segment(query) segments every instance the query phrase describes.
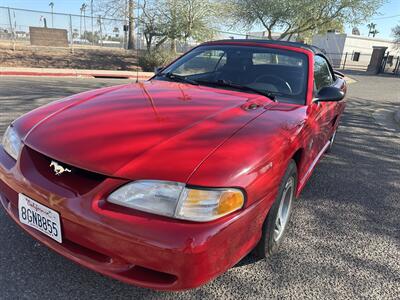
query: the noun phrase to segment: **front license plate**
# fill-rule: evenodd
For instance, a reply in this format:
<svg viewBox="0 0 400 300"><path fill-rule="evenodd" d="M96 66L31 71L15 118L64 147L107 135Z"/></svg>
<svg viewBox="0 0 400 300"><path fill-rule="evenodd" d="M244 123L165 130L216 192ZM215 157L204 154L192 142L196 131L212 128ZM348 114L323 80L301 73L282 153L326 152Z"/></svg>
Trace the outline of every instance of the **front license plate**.
<svg viewBox="0 0 400 300"><path fill-rule="evenodd" d="M18 203L19 209L19 218L20 222L29 226L41 232L60 243L62 243L61 229L59 213L45 206L22 194L19 194L19 199Z"/></svg>

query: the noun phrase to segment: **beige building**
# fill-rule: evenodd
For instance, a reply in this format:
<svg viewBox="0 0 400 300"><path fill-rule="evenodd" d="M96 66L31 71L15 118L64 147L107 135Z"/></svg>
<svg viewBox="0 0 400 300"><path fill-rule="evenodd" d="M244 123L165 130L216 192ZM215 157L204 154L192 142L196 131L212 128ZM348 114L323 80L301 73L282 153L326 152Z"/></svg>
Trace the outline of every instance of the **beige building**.
<svg viewBox="0 0 400 300"><path fill-rule="evenodd" d="M390 40L340 33L329 32L325 34L313 36L312 44L324 50L326 54L331 60L335 67L339 68L345 64L347 68L362 69L366 69L369 63L374 46L387 47L388 58L387 67L395 66L400 55L400 47Z"/></svg>

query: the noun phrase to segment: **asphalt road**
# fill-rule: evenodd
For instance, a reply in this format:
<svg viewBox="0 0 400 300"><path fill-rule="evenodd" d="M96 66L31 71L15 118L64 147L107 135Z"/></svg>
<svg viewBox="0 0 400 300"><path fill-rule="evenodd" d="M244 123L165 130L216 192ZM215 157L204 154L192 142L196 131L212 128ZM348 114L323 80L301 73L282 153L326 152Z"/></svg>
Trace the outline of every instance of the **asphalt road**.
<svg viewBox="0 0 400 300"><path fill-rule="evenodd" d="M0 209L0 299L32 298L51 299L215 299L288 299L327 299L331 298L350 299L360 298L377 299L398 299L400 295L400 132L388 122L378 124L373 116L378 112L400 109L400 78L376 77L353 75L358 82L350 85L348 106L340 127L333 153L324 157L316 169L296 206L288 234L281 252L272 259L257 261L250 255L233 268L212 282L198 289L179 293L156 292L120 283L83 268L50 251L23 232ZM92 88L126 82L121 80L66 79L29 79L0 77L0 137L9 122L21 114L55 99Z"/></svg>

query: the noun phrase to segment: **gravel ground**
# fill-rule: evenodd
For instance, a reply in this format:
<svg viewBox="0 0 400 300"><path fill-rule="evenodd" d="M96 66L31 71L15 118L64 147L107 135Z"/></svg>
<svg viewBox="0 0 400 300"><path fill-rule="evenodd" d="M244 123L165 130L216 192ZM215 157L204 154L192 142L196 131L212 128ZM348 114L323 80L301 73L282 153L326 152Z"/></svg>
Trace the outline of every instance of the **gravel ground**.
<svg viewBox="0 0 400 300"><path fill-rule="evenodd" d="M102 276L72 263L42 246L24 233L0 210L0 299L32 298L65 299L131 299L282 299L352 299L356 298L381 299L399 299L400 292L400 132L379 124L373 118L374 111L383 110L400 110L400 78L350 75L359 82L350 85L348 106L340 127L332 154L325 156L319 164L297 203L284 246L279 254L268 260L256 261L250 254L236 266L215 280L198 289L178 293L156 292L127 285ZM4 77L0 79L0 135L11 120L23 113L59 97L100 86L118 84L124 81L99 80L31 79Z"/></svg>

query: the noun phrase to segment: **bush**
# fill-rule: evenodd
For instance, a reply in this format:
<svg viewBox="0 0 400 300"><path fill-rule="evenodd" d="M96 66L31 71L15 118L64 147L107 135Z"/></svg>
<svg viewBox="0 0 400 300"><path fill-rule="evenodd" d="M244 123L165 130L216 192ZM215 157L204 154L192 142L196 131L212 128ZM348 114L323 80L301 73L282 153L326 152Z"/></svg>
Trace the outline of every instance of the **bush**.
<svg viewBox="0 0 400 300"><path fill-rule="evenodd" d="M176 57L176 54L163 50L153 50L149 52L146 52L139 57L138 62L143 71L148 72L153 72L155 68L167 65L169 63Z"/></svg>

